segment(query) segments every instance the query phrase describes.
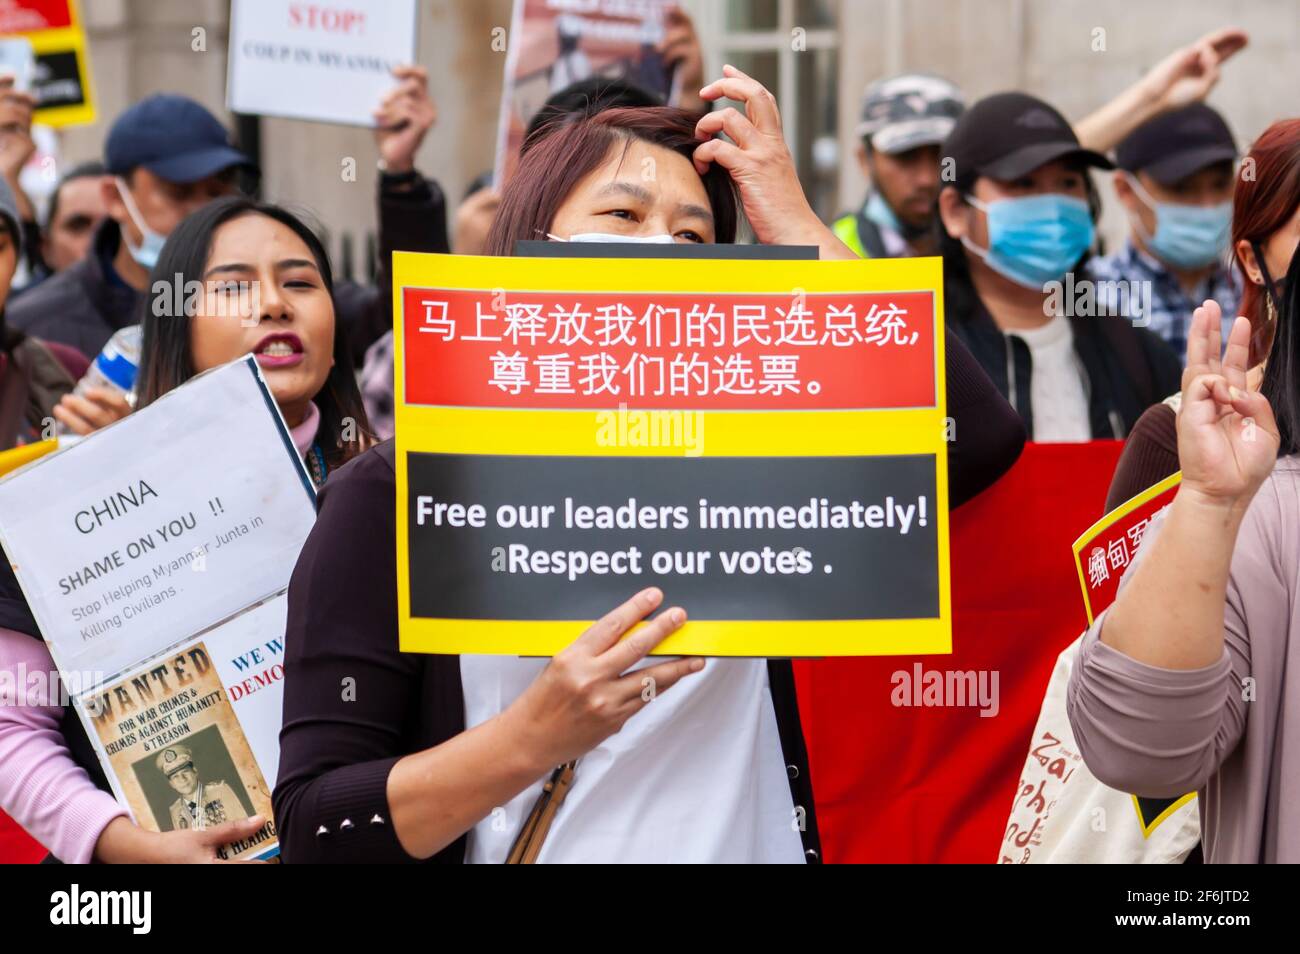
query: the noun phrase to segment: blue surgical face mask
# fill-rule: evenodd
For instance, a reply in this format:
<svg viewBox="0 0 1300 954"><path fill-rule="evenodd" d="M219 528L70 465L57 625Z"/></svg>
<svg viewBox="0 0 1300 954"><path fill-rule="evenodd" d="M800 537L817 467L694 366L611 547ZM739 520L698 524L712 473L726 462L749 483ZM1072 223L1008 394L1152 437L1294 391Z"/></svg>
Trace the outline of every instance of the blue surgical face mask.
<svg viewBox="0 0 1300 954"><path fill-rule="evenodd" d="M901 233L905 231L892 208L879 191L873 190L867 200L863 213L865 218L879 226Z"/></svg>
<svg viewBox="0 0 1300 954"><path fill-rule="evenodd" d="M140 246L133 246L123 229L122 237L132 258L145 269L151 271L156 264L167 238L150 229L145 223L134 202L127 184L118 176L116 184L132 222L142 235L142 242Z"/></svg>
<svg viewBox="0 0 1300 954"><path fill-rule="evenodd" d="M1132 221L1150 251L1161 260L1177 268L1193 269L1207 266L1221 257L1226 249L1231 228L1232 204L1227 202L1212 206L1189 205L1156 201L1133 175L1128 175L1128 180L1141 201L1156 214L1156 227L1154 235L1149 235L1135 216Z"/></svg>
<svg viewBox="0 0 1300 954"><path fill-rule="evenodd" d="M981 249L964 236L961 243L995 271L1014 282L1028 288L1040 289L1047 283L1061 279L1093 243L1094 227L1088 205L1083 200L1054 193L997 200L986 204L971 196L966 199L971 205L985 213L988 221L989 249Z"/></svg>

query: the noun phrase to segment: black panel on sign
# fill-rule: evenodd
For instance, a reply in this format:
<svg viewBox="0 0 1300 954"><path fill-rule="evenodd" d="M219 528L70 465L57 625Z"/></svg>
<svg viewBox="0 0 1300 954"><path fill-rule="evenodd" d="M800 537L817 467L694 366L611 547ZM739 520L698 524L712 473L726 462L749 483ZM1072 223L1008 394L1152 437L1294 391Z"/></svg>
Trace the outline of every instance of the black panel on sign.
<svg viewBox="0 0 1300 954"><path fill-rule="evenodd" d="M72 50L37 54L33 91L40 109L82 105L85 101L84 91L81 85L76 54Z"/></svg>
<svg viewBox="0 0 1300 954"><path fill-rule="evenodd" d="M412 453L407 453L411 613L415 617L532 620L597 618L648 584L662 586L668 602L683 605L694 620L789 620L937 618L939 606L934 456L744 458L740 457L551 457ZM633 528L585 529L565 525L578 506L607 507L612 520L636 521ZM450 511L437 512L437 504L483 505L485 527L449 525ZM570 576L571 553L610 553L609 572ZM551 506L550 527L499 526L496 514L504 504L537 519ZM680 570L654 571L654 553L681 554ZM700 500L737 510L708 511L715 526L701 530ZM820 527L837 514L863 525L845 529ZM769 526L782 518L788 526Z"/></svg>

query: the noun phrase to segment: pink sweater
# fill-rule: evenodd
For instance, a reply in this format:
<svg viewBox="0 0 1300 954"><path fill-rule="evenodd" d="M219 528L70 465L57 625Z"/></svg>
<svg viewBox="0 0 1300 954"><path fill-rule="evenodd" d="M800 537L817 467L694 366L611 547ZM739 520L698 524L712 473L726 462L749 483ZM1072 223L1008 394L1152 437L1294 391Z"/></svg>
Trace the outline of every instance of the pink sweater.
<svg viewBox="0 0 1300 954"><path fill-rule="evenodd" d="M1143 663L1100 641L1108 613L1101 614L1083 637L1067 691L1067 714L1087 766L1103 784L1142 796L1172 797L1197 790L1206 863L1298 863L1300 856L1300 666L1291 655L1300 643L1300 456L1281 458L1249 506L1235 542L1224 608L1224 653L1218 661L1201 669L1171 670ZM1140 551L1121 583L1121 591L1136 566L1150 555L1149 541L1160 533L1165 519L1159 516L1148 528Z"/></svg>
<svg viewBox="0 0 1300 954"><path fill-rule="evenodd" d="M20 691L19 705L5 699L0 706L0 808L55 856L66 863L91 862L98 837L112 820L128 813L109 793L98 788L70 755L60 729L63 707L45 691L53 680L45 678L31 679L31 675L57 672L44 642L12 630L0 628L0 670L12 673ZM312 403L302 423L290 431L299 453L304 455L316 436L321 414Z"/></svg>

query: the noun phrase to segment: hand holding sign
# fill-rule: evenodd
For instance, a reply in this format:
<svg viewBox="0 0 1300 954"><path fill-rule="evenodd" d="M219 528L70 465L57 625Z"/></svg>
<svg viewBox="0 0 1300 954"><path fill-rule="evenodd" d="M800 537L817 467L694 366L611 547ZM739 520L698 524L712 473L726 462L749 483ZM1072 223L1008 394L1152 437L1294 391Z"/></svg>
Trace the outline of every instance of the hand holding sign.
<svg viewBox="0 0 1300 954"><path fill-rule="evenodd" d="M785 142L775 97L762 84L729 64L723 68L724 77L709 84L699 92L706 102L726 98L744 103L744 115L731 106L705 115L696 126L697 136L705 141L694 152L695 169L703 176L710 162L716 162L727 170L738 188L745 213L760 244L813 245L820 247L822 259L851 259L856 256L820 221L806 199L792 157ZM734 142L711 138L724 131Z"/></svg>
<svg viewBox="0 0 1300 954"><path fill-rule="evenodd" d="M673 86L680 91L676 106L697 113L704 113L707 107L698 91L703 82L703 55L695 27L690 17L681 8L673 7L666 12L664 39L656 49L673 72Z"/></svg>
<svg viewBox="0 0 1300 954"><path fill-rule="evenodd" d="M265 825L267 819L259 814L250 818L227 822L209 829L189 829L158 833L137 826L125 816L117 817L104 829L95 845L94 859L102 863L171 864L227 863L218 858L217 850L226 845L240 842L252 836Z"/></svg>
<svg viewBox="0 0 1300 954"><path fill-rule="evenodd" d="M663 595L657 587L644 590L595 623L567 648L552 658L550 664L502 716L517 721L520 737L528 739L526 750L545 754L544 764L559 765L583 755L620 730L623 724L658 694L668 690L682 678L703 669L706 661L698 658L672 660L632 672L626 672L685 622L686 613L678 607L671 608L629 635L623 636L662 603Z"/></svg>
<svg viewBox="0 0 1300 954"><path fill-rule="evenodd" d="M405 173L414 169L414 158L426 135L436 122L437 109L428 92L428 77L426 68L410 65L402 65L394 68L392 72L399 85L387 93L373 114L376 126L374 135L385 171L391 173Z"/></svg>
<svg viewBox="0 0 1300 954"><path fill-rule="evenodd" d="M53 409L53 417L75 435L86 436L127 416L133 411L123 394L103 388L89 387L83 397L73 393L65 394Z"/></svg>

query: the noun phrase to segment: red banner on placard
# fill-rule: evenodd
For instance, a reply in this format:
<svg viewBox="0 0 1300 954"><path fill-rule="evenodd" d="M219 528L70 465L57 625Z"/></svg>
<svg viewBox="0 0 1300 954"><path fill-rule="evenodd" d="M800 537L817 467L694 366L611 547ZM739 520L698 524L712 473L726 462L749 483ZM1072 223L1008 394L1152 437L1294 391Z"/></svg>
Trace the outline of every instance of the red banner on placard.
<svg viewBox="0 0 1300 954"><path fill-rule="evenodd" d="M9 35L69 27L72 23L72 17L70 0L8 0L8 2L0 2L0 35Z"/></svg>
<svg viewBox="0 0 1300 954"><path fill-rule="evenodd" d="M405 399L408 404L484 407L745 410L891 409L935 406L935 318L932 292L774 294L533 292L407 288L404 294Z"/></svg>
<svg viewBox="0 0 1300 954"><path fill-rule="evenodd" d="M1114 602L1122 575L1136 556L1151 520L1173 500L1182 477L1179 471L1111 511L1076 540L1073 548L1089 624Z"/></svg>

